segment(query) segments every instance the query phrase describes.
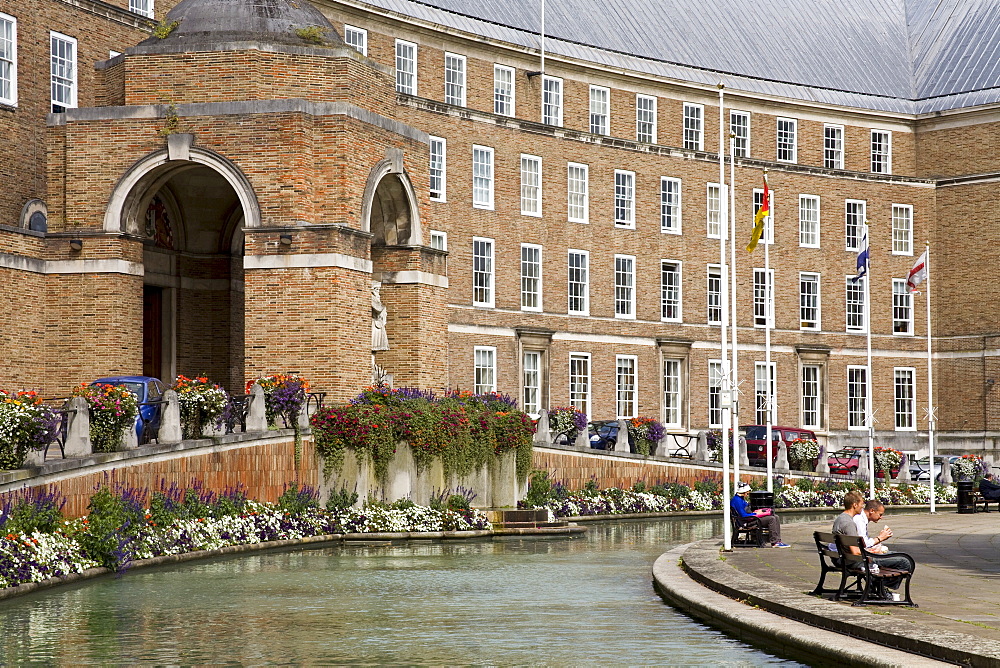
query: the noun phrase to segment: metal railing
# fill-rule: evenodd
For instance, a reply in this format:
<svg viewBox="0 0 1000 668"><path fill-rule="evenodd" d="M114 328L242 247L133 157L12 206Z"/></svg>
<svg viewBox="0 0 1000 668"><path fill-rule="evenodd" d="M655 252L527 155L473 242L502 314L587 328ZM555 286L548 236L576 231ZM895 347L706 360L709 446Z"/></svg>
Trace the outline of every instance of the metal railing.
<svg viewBox="0 0 1000 668"><path fill-rule="evenodd" d="M667 456L680 458L693 459L692 443L697 443L698 435L667 433L666 438L673 442L673 446L668 445L665 452L659 453L662 456ZM684 439L683 443L678 439Z"/></svg>

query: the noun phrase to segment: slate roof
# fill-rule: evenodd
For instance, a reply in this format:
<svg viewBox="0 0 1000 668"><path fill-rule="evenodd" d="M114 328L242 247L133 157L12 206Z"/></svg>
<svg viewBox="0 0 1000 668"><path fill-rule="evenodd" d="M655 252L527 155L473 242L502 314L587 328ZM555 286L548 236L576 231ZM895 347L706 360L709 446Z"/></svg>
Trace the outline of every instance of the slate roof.
<svg viewBox="0 0 1000 668"><path fill-rule="evenodd" d="M1000 0L545 0L546 51L645 73L714 85L721 80L730 88L848 106L906 113L922 113L1000 102ZM501 41L538 48L541 0L361 0L364 4Z"/></svg>

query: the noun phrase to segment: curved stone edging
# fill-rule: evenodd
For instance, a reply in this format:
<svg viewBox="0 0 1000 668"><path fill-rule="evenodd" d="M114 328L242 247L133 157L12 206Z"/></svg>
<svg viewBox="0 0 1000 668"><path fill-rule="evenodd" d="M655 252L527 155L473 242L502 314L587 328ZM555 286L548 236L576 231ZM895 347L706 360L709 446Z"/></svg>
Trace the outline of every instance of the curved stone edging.
<svg viewBox="0 0 1000 668"><path fill-rule="evenodd" d="M949 663L970 666L997 666L1000 655L1000 643L963 633L934 633L931 641L927 629L906 620L896 619L883 615L876 617L869 609L848 606L798 592L744 573L725 563L720 553L721 543L718 539L709 539L687 545L676 557L688 578L704 593L711 591L743 603L779 616L784 626L799 623L841 635L841 644L852 645L862 643L891 646L907 652Z"/></svg>
<svg viewBox="0 0 1000 668"><path fill-rule="evenodd" d="M682 566L686 552L697 542L675 548L660 556L653 565L654 586L667 603L714 627L719 628L747 643L782 649L798 658L817 659L821 662L863 666L897 666L914 667L951 665L899 650L843 636L839 633L792 620L760 608L728 597L705 587L692 579Z"/></svg>

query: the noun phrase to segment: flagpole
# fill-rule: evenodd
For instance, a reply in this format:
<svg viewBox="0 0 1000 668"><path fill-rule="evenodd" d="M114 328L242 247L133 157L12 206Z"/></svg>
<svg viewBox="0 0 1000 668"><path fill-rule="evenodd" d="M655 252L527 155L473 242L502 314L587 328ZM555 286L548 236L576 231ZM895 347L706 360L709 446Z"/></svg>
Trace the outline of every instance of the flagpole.
<svg viewBox="0 0 1000 668"><path fill-rule="evenodd" d="M767 488L768 492L773 492L773 432L773 402L771 376L771 328L773 324L773 287L770 274L769 253L770 244L768 235L769 229L773 240L773 221L772 208L768 202L769 207L763 234L764 238L765 266L764 282L765 290L765 382L766 444ZM765 183L767 173L765 169ZM773 199L773 194L769 196Z"/></svg>
<svg viewBox="0 0 1000 668"><path fill-rule="evenodd" d="M737 334L737 309L735 309L737 281L735 270L736 266L736 237L735 192L735 136L730 131L730 158L729 207L730 223L730 264L729 268L730 282L729 298L734 306L730 310L732 320L731 325L731 413L732 431L734 442L733 455L733 480L736 485L740 480L741 452L739 445L738 357Z"/></svg>
<svg viewBox="0 0 1000 668"><path fill-rule="evenodd" d="M727 321L729 316L728 277L726 259L726 246L727 218L725 179L724 107L724 86L720 81L718 85L719 97L719 219L721 272L720 298L722 311L721 316L721 357L722 385L720 394L722 434L722 456L724 547L725 552L732 550L732 541L729 470L730 466L730 411L731 391L730 372L727 355Z"/></svg>
<svg viewBox="0 0 1000 668"><path fill-rule="evenodd" d="M874 449L874 425L872 387L873 389L872 377L873 373L872 362L871 335L872 330L870 296L871 277L870 272L870 256L871 240L869 234L867 219L863 223L865 227L864 238L867 245L867 251L864 262L864 313L867 335L866 411L866 425L868 430L869 480L869 499L875 499L875 472Z"/></svg>
<svg viewBox="0 0 1000 668"><path fill-rule="evenodd" d="M929 262L929 241L927 241L925 251L924 270L926 274L925 300L926 304L927 338L927 368L928 390L928 426L929 448L929 474L930 496L930 513L936 513L936 484L934 472L935 434L936 423L935 410L933 399L933 374L932 351L931 322L931 300Z"/></svg>

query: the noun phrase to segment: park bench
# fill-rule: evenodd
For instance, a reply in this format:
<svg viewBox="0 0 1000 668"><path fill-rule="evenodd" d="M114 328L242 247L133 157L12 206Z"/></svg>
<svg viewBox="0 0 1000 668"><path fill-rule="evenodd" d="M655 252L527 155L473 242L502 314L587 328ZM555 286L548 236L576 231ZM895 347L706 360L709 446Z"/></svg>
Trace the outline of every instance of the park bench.
<svg viewBox="0 0 1000 668"><path fill-rule="evenodd" d="M836 548L836 539L832 533L816 531L813 535L816 548L819 556L821 569L820 577L817 586L811 593L814 595L835 594L835 600L839 600L841 591L858 592L858 580L861 576L860 571L851 571L840 557L839 552ZM824 588L825 580L828 573L839 573L842 581L834 588ZM848 584L848 580L853 581Z"/></svg>
<svg viewBox="0 0 1000 668"><path fill-rule="evenodd" d="M993 503L997 504L997 510L1000 511L1000 499L987 499L977 489L974 494L973 498L974 506L974 512L980 512L980 508L984 512L989 512L989 504Z"/></svg>
<svg viewBox="0 0 1000 668"><path fill-rule="evenodd" d="M857 536L834 535L838 554L837 558L842 566L842 578L840 587L835 597L835 601L847 596L856 597L854 606L871 605L906 605L917 607L910 596L910 581L915 568L915 562L911 556L904 553L892 553L885 555L876 555L866 550L862 538ZM871 561L873 556L886 556L905 557L909 562L909 567L905 569L898 569L879 567L877 573L873 568L876 562ZM899 601L886 597L886 580L897 577L902 578L905 594ZM853 583L847 584L847 572L858 576ZM852 554L851 547L859 549L860 554Z"/></svg>
<svg viewBox="0 0 1000 668"><path fill-rule="evenodd" d="M741 517L734 512L731 516L731 521L733 540L733 545L738 546L761 547L770 542L770 531L762 525L757 517Z"/></svg>

